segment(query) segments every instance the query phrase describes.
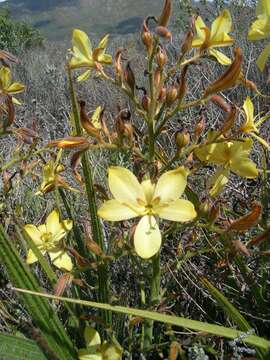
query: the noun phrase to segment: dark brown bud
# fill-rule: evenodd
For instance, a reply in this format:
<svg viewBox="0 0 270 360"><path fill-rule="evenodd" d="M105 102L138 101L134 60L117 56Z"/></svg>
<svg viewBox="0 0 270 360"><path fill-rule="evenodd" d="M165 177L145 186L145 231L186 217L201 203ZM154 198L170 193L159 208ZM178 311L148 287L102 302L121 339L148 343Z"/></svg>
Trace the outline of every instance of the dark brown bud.
<svg viewBox="0 0 270 360"><path fill-rule="evenodd" d="M228 113L231 112L231 105L225 101L223 97L219 95L213 95L210 99L210 101L214 103L214 104L218 106L224 111Z"/></svg>
<svg viewBox="0 0 270 360"><path fill-rule="evenodd" d="M143 109L147 111L149 110L150 102L151 102L149 97L145 94L142 98L142 105Z"/></svg>
<svg viewBox="0 0 270 360"><path fill-rule="evenodd" d="M165 0L163 9L161 14L158 20L158 25L164 27L166 27L168 24L172 10L172 0Z"/></svg>
<svg viewBox="0 0 270 360"><path fill-rule="evenodd" d="M172 39L172 35L170 31L167 28L163 26L157 26L155 29L156 34L165 39L171 40Z"/></svg>
<svg viewBox="0 0 270 360"><path fill-rule="evenodd" d="M124 74L125 80L131 91L133 95L134 95L136 83L135 78L135 76L132 69L130 65L130 63L128 60L126 68L124 72Z"/></svg>
<svg viewBox="0 0 270 360"><path fill-rule="evenodd" d="M192 45L192 41L194 36L194 32L191 30L189 30L186 34L183 42L181 48L181 55L183 56L191 49Z"/></svg>
<svg viewBox="0 0 270 360"><path fill-rule="evenodd" d="M100 133L99 129L95 128L88 116L86 112L85 105L86 105L84 101L80 101L79 103L80 107L80 118L81 124L85 131L90 135L100 140Z"/></svg>
<svg viewBox="0 0 270 360"><path fill-rule="evenodd" d="M198 122L194 130L195 141L196 140L197 142L199 138L203 132L205 128L206 124L205 120L205 116L203 112L202 112Z"/></svg>
<svg viewBox="0 0 270 360"><path fill-rule="evenodd" d="M159 92L158 97L158 101L160 102L164 102L166 99L167 91L166 87L162 87Z"/></svg>
<svg viewBox="0 0 270 360"><path fill-rule="evenodd" d="M150 31L147 25L148 19L150 18L146 18L143 23L141 33L141 37L142 41L145 46L147 50L148 54L151 54L153 47L153 36Z"/></svg>

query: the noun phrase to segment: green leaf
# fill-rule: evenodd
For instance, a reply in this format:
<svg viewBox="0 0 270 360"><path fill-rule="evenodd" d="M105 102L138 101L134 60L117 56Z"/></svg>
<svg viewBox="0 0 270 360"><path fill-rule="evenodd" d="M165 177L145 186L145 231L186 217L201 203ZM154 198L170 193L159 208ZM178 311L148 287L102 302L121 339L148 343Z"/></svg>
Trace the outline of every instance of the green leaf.
<svg viewBox="0 0 270 360"><path fill-rule="evenodd" d="M228 300L215 286L211 284L209 280L205 278L200 278L201 282L203 283L210 293L215 299L222 308L227 315L237 324L240 330L244 331L248 331L252 329L251 325L250 325L240 312L239 312L235 306L231 304ZM265 352L258 348L257 353L257 354L260 359L264 359L266 354Z"/></svg>
<svg viewBox="0 0 270 360"><path fill-rule="evenodd" d="M205 278L201 278L200 280L206 287L210 293L215 299L218 303L223 309L230 318L238 325L240 330L244 331L248 331L252 328L246 320L242 315L227 299L220 291L211 284L209 280Z"/></svg>
<svg viewBox="0 0 270 360"><path fill-rule="evenodd" d="M174 316L161 314L156 312L137 309L132 308L99 303L62 297L22 289L15 288L14 290L25 293L56 300L64 301L77 304L84 306L102 309L124 314L129 315L136 316L181 327L214 335L231 339L236 339L241 336L244 343L267 350L268 353L270 349L270 341L255 335L247 335L243 332L236 329L227 328L223 326L208 323Z"/></svg>
<svg viewBox="0 0 270 360"><path fill-rule="evenodd" d="M35 325L38 326L42 336L47 345L57 356L61 360L75 360L75 351L72 343L58 317L54 309L52 308L47 300L35 298L26 294L22 294L21 299L24 303L27 310L31 316ZM5 232L2 225L0 225L0 261L6 268L9 279L15 286L22 287L26 287L34 291L40 291L37 280L31 272L29 268L21 259L13 243L9 237Z"/></svg>
<svg viewBox="0 0 270 360"><path fill-rule="evenodd" d="M40 360L46 360L46 357L35 342L31 340L10 335L6 334L0 334L0 350L1 360L19 360L23 359Z"/></svg>

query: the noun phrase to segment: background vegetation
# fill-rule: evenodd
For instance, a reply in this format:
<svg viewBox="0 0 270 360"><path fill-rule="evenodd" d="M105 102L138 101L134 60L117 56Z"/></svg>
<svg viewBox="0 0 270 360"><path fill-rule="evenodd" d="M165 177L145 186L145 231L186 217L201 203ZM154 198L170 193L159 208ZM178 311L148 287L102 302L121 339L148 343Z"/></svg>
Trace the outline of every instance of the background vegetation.
<svg viewBox="0 0 270 360"><path fill-rule="evenodd" d="M269 284L269 258L260 256L260 251L268 250L269 234L261 249L256 249L251 257L238 252L229 265L222 263L224 244L205 229L181 229L166 237L161 262L161 282L164 293L159 304L151 309L163 314L171 314L248 331L252 329L260 336L270 339ZM31 126L34 118L39 136L39 146L43 147L50 141L70 135L72 111L68 79L65 69L67 43L44 43L40 33L25 23L13 21L7 12L0 16L0 48L19 55L21 61L13 69L13 78L26 85L27 90L21 97L23 105L17 108L14 126L18 128ZM180 360L223 359L267 359L268 355L256 354L252 346L244 344L241 340L231 341L213 336L208 336L207 332L182 329L171 325L155 323L155 344L146 354L139 350L141 319L113 314L114 325L112 334L125 349L124 359L173 359L173 346L175 346ZM41 182L41 173L22 176L23 170L14 166L7 169L12 178L9 191L4 191L4 178L0 183L0 217L3 228L9 230L13 245L24 259L27 242L20 239L15 224L36 223L45 218L56 202L54 195L34 196ZM6 267L2 265L0 275L0 333L16 335L19 349L21 338L35 339L39 349L29 340L29 351L33 351L33 359L54 359L55 355L48 352L37 331L39 321L43 321L37 312L35 320L12 289L12 279L7 276ZM123 235L116 226L112 232L106 224L104 231L109 240L108 251L116 259L108 265L108 269L111 292L110 303L136 308L141 302L141 285L144 281L143 272L148 267L129 260L128 256L119 255L128 251L124 246ZM247 214L254 199L264 204L264 213L259 225L240 237L244 241L258 235L269 223L269 174L265 173L263 177L253 180L246 180L233 176L226 190L215 204L222 213L220 222ZM269 95L268 72L260 73L255 63L263 44L247 42L246 37L249 24L255 13L254 6L233 3L229 5L234 21L234 35L243 52L245 60L243 71L246 77L256 83L261 93ZM86 101L90 113L99 105L104 105L107 118L111 120L116 117L119 107L129 109L132 114L132 122L140 134L144 129L134 111L134 104L111 86L101 81L99 77L92 78L76 88L78 98ZM206 130L217 127L225 116L219 107L212 106L205 109L201 107L184 110L168 124L159 139L159 144L164 150L164 157L171 158L176 150L174 136L177 131L194 129L200 117L201 111L205 110ZM175 15L174 29L176 34L167 48L169 61L175 62L187 23L186 16L196 8L212 21L224 4L217 0L215 5L195 4L191 5L182 1ZM128 56L139 87L145 87L145 54L138 35L128 35L120 38L116 37L109 43L108 53L114 53L118 47L128 48ZM89 156L96 188L104 186L108 165L129 166L132 159L130 153L102 151L92 152ZM222 72L222 66L203 61L199 69L191 69L188 81L187 101L195 100L196 91L209 80L217 78ZM269 112L269 98L258 96L248 89L240 86L236 89L226 90L223 95L228 103L234 102L239 110L248 94L254 98L255 114ZM88 203L85 197L69 193L66 200L70 206L65 208L63 218L67 218L69 209L82 237L84 233L82 225L88 213ZM17 150L17 140L13 136L1 139L0 166L12 160ZM208 205L203 177L206 171L211 175L212 169L203 168L200 176L189 185L199 194L202 213ZM81 300L95 300L92 288L67 287L64 296L75 297L79 291ZM68 332L72 333L75 326L68 318L66 308L57 302L52 305ZM52 287L40 265L34 265L34 271L44 291L51 292ZM253 155L253 159L269 168L269 153L256 146ZM5 357L7 352L9 339L0 337L0 359L16 360L15 354ZM77 184L70 170L70 158L64 155L63 163L68 169L66 177L69 184L76 188ZM85 308L80 315L94 322L100 314L93 308ZM41 308L51 316L47 303L37 300L32 307ZM260 135L269 140L270 129L267 122ZM83 347L82 333L78 333L75 341ZM90 273L96 281L98 275L96 269L92 269ZM226 54L232 58L232 50L228 48ZM216 290L204 281L206 277ZM55 332L60 331L55 320ZM56 271L56 277L60 277L61 272ZM68 351L61 356L71 356ZM241 314L245 320L241 326ZM122 229L127 230L125 222ZM83 280L89 275L83 274ZM66 338L67 350L69 344Z"/></svg>

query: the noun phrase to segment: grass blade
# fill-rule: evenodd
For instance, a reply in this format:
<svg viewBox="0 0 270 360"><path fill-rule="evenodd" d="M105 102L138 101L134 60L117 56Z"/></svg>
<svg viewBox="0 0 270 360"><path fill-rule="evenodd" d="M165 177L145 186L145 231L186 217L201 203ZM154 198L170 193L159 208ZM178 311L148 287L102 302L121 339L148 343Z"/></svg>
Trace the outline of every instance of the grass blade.
<svg viewBox="0 0 270 360"><path fill-rule="evenodd" d="M26 294L22 294L21 299L32 318L34 323L39 329L44 340L48 346L57 356L60 360L73 360L76 358L74 349L72 343L54 310L50 305L48 301L43 299L34 298ZM40 291L37 280L31 272L28 267L21 259L17 251L8 235L5 232L2 225L0 225L0 261L6 268L8 276L11 281L15 286L26 287L34 291Z"/></svg>
<svg viewBox="0 0 270 360"><path fill-rule="evenodd" d="M60 301L64 301L77 304L84 306L107 310L128 315L136 316L151 320L186 328L197 331L201 331L216 336L224 337L230 339L235 339L241 337L243 342L247 344L267 350L268 353L270 349L270 341L261 337L254 335L247 335L243 332L235 329L227 328L223 326L188 319L174 316L161 314L156 312L137 309L132 308L99 303L62 297L59 297L52 295L30 291L25 289L21 289L15 288L14 290L25 293Z"/></svg>

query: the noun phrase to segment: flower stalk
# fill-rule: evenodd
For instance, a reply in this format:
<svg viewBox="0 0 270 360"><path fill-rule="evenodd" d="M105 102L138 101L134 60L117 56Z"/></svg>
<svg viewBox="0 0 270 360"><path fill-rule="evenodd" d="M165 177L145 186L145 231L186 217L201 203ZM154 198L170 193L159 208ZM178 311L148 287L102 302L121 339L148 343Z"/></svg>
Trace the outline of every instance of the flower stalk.
<svg viewBox="0 0 270 360"><path fill-rule="evenodd" d="M93 237L103 252L105 248L102 231L99 219L97 215L97 207L91 167L87 152L82 155L82 164L86 190L88 201L89 210L93 235ZM98 269L98 301L104 303L109 303L108 277L108 273L106 264L101 264ZM82 136L82 129L80 123L80 118L77 100L74 89L70 66L67 67L68 74L71 97L73 111L76 131L78 136ZM112 317L111 312L107 311L101 310L101 317L105 320L106 324L110 326L112 322Z"/></svg>

